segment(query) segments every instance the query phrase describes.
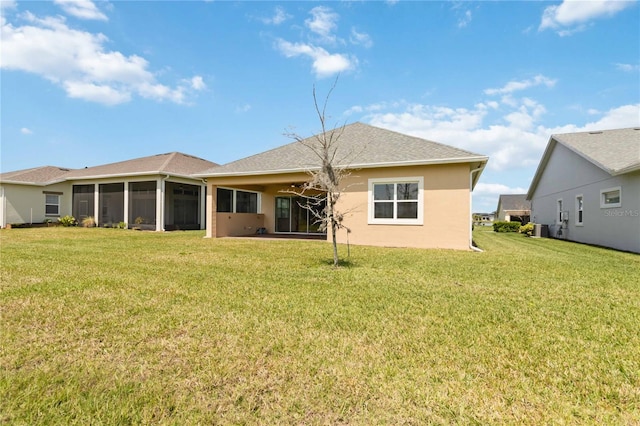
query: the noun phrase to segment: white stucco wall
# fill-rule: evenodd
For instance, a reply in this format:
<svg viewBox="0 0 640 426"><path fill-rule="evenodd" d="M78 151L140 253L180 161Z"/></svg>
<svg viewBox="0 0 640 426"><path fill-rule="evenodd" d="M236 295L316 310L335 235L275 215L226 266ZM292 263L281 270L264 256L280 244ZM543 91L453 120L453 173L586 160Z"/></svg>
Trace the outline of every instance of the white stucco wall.
<svg viewBox="0 0 640 426"><path fill-rule="evenodd" d="M42 223L48 219L55 221L60 217L71 214L71 207L72 193L70 184L65 182L47 186L42 186L20 185L3 183L1 192L3 196L1 200L0 206L3 210L1 216L2 223L0 224L3 228L8 224ZM59 199L60 203L58 215L45 216L45 201L46 197L45 192L59 193Z"/></svg>
<svg viewBox="0 0 640 426"><path fill-rule="evenodd" d="M532 198L532 222L549 225L550 236L578 242L600 245L622 250L640 253L640 172L630 173L618 176L613 176L574 153L560 144L556 144ZM615 187L621 187L621 206L613 208L600 208L601 190ZM559 198L562 200L563 208L568 214L568 221L562 231L562 235L558 235L557 207ZM583 196L583 225L576 224L577 218L576 196Z"/></svg>

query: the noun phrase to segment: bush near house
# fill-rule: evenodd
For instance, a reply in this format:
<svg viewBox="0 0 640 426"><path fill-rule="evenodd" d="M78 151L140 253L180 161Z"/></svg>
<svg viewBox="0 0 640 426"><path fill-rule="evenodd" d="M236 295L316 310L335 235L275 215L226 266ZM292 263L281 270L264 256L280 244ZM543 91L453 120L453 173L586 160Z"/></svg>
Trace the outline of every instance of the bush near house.
<svg viewBox="0 0 640 426"><path fill-rule="evenodd" d="M524 234L529 237L533 235L535 225L531 222L530 222L525 225L520 226L519 231L519 233Z"/></svg>
<svg viewBox="0 0 640 426"><path fill-rule="evenodd" d="M75 226L77 225L77 221L73 216L67 215L58 219L59 223L63 226L66 227Z"/></svg>
<svg viewBox="0 0 640 426"><path fill-rule="evenodd" d="M493 227L494 232L519 232L519 230L521 226L521 222L516 222L496 221L498 222L494 222Z"/></svg>

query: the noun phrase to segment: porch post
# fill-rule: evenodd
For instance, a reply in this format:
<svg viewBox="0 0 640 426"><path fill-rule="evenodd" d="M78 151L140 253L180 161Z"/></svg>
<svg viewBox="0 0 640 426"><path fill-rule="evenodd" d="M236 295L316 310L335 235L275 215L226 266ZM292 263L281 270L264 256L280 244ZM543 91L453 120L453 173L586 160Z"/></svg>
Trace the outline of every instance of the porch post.
<svg viewBox="0 0 640 426"><path fill-rule="evenodd" d="M156 197L156 231L163 231L164 225L164 194L165 186L163 177L157 180Z"/></svg>
<svg viewBox="0 0 640 426"><path fill-rule="evenodd" d="M207 208L207 199L205 199L206 188L207 188L206 184L200 184L200 195L199 199L200 213L200 228L201 230L206 228L206 222L207 214L206 216Z"/></svg>
<svg viewBox="0 0 640 426"><path fill-rule="evenodd" d="M213 185L207 184L208 192L207 190L206 213L206 238L216 238L216 197L217 187Z"/></svg>
<svg viewBox="0 0 640 426"><path fill-rule="evenodd" d="M96 225L96 226L100 226L101 215L100 208L100 199L99 184L95 182L94 187L94 217Z"/></svg>
<svg viewBox="0 0 640 426"><path fill-rule="evenodd" d="M124 210L123 214L124 216L123 220L126 224L127 228L131 228L131 224L129 222L129 182L125 181L123 184L124 188Z"/></svg>

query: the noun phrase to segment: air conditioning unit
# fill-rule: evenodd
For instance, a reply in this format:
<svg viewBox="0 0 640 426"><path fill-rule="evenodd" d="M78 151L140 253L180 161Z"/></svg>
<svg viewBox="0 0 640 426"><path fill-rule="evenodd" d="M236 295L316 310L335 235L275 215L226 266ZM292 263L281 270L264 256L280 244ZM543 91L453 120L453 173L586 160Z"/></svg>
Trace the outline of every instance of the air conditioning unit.
<svg viewBox="0 0 640 426"><path fill-rule="evenodd" d="M534 224L534 231L533 235L534 237L543 238L548 238L549 233L549 229L548 225L540 224Z"/></svg>
<svg viewBox="0 0 640 426"><path fill-rule="evenodd" d="M562 222L566 222L565 223L569 221L569 212L567 211L562 211L561 214L561 218Z"/></svg>

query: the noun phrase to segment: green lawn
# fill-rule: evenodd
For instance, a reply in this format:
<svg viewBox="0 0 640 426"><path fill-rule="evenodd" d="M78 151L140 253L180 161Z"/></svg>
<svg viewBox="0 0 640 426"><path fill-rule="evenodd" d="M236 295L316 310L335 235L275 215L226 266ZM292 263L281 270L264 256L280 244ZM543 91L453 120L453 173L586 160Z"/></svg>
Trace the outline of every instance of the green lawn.
<svg viewBox="0 0 640 426"><path fill-rule="evenodd" d="M324 242L238 239L204 240L202 232L153 233L110 229L45 228L0 230L1 257L0 424L395 424L640 424L640 256L571 243L477 230L474 238L484 253L362 247L352 246L348 266L333 270L330 245Z"/></svg>

